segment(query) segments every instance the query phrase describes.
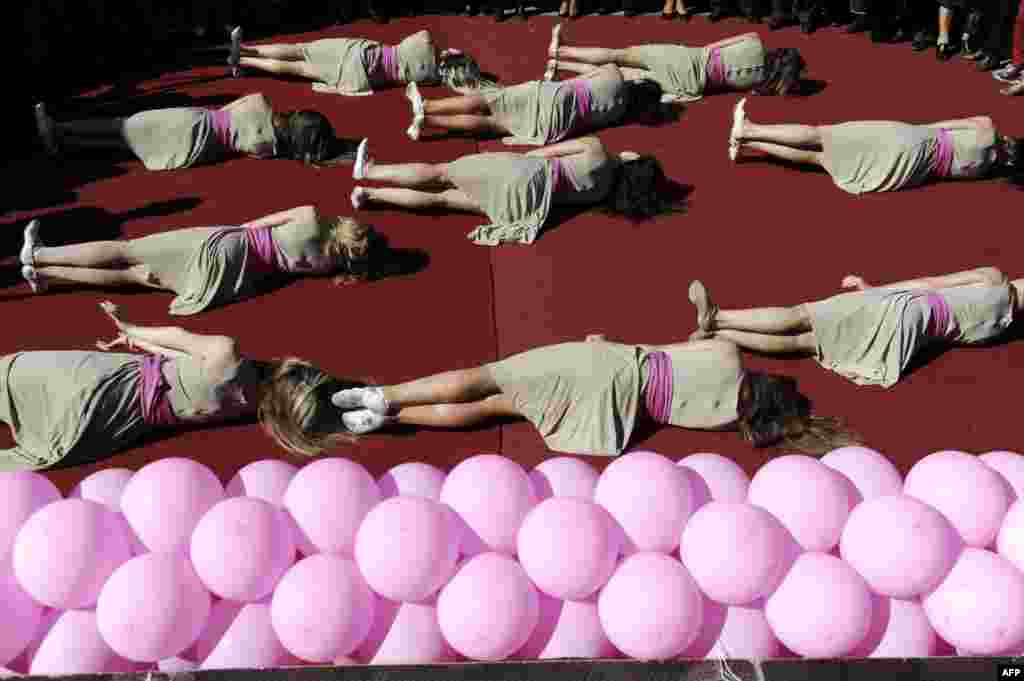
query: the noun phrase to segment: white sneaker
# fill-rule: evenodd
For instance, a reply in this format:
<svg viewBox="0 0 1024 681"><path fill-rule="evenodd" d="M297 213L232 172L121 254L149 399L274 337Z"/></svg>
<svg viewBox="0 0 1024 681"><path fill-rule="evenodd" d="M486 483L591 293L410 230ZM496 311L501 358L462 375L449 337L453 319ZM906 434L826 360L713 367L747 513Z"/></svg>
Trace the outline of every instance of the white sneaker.
<svg viewBox="0 0 1024 681"><path fill-rule="evenodd" d="M23 245L19 257L21 264L25 266L35 267L35 252L41 245L39 239L39 228L40 224L38 219L33 219L26 227L23 234Z"/></svg>
<svg viewBox="0 0 1024 681"><path fill-rule="evenodd" d="M360 143L357 149L356 158L353 167L353 178L357 180L361 180L365 179L365 171L368 158L368 138L364 138Z"/></svg>
<svg viewBox="0 0 1024 681"><path fill-rule="evenodd" d="M746 98L742 98L734 107L733 116L733 124L730 132L729 145L729 157L731 161L736 161L740 150L740 138L746 119L745 110Z"/></svg>
<svg viewBox="0 0 1024 681"><path fill-rule="evenodd" d="M394 418L379 414L367 409L348 411L342 414L342 421L348 431L353 434L357 435L361 435L373 432L394 421Z"/></svg>
<svg viewBox="0 0 1024 681"><path fill-rule="evenodd" d="M30 286L31 290L35 293L45 292L47 289L47 284L34 267L30 265L26 265L22 267L21 273L23 278Z"/></svg>
<svg viewBox="0 0 1024 681"><path fill-rule="evenodd" d="M407 85L405 93L412 106L414 116L424 116L424 104L422 96L418 89L418 86L416 82L411 82Z"/></svg>
<svg viewBox="0 0 1024 681"><path fill-rule="evenodd" d="M353 189L350 197L352 205L355 210L359 210L364 207L368 199L369 191L364 187L358 186Z"/></svg>
<svg viewBox="0 0 1024 681"><path fill-rule="evenodd" d="M361 408L365 408L382 415L390 414L391 406L384 396L383 391L380 387L372 386L370 387L353 388L337 391L331 398L332 404L340 409L347 410Z"/></svg>
<svg viewBox="0 0 1024 681"><path fill-rule="evenodd" d="M422 124L423 120L422 117L415 117L413 122L406 131L407 136L414 141L419 141L421 134Z"/></svg>

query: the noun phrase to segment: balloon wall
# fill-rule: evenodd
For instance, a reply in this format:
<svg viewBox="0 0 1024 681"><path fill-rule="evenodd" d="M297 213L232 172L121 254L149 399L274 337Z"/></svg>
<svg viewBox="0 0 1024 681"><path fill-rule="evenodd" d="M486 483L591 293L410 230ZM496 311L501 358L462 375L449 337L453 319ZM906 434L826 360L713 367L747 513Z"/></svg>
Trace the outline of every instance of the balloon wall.
<svg viewBox="0 0 1024 681"><path fill-rule="evenodd" d="M360 463L341 458L318 459L300 467L272 459L249 464L224 486L208 467L182 457L159 460L135 472L110 468L87 477L64 500L46 477L33 473L0 473L0 638L0 668L5 673L55 674L319 665L402 664L566 658L841 657L926 657L956 649L962 655L1017 655L1024 652L1024 608L1004 606L1024 599L1024 455L941 451L921 459L904 478L884 456L869 449L848 446L819 459L797 455L775 457L749 478L735 462L716 454L698 453L677 461L653 452L633 451L611 462L601 474L579 458L555 457L528 471L506 457L481 453L446 472L424 463L403 463L376 480Z"/></svg>

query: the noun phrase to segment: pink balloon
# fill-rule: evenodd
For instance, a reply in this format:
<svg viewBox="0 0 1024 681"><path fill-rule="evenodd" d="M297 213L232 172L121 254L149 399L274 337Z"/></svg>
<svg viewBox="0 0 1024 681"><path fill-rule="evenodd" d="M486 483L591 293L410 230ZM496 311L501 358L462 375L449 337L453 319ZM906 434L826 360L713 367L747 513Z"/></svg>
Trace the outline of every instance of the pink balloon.
<svg viewBox="0 0 1024 681"><path fill-rule="evenodd" d="M857 446L849 446L834 450L820 459L822 463L847 477L853 484L863 499L868 500L876 497L894 495L902 493L903 479L895 465L885 456L874 450Z"/></svg>
<svg viewBox="0 0 1024 681"><path fill-rule="evenodd" d="M6 563L13 548L16 535L25 521L36 511L46 505L61 499L61 494L54 484L38 473L26 471L0 472L0 566Z"/></svg>
<svg viewBox="0 0 1024 681"><path fill-rule="evenodd" d="M36 628L32 640L24 650L14 659L9 662L8 666L15 672L28 674L31 662L42 643L62 613L62 611L49 608L44 608L42 616Z"/></svg>
<svg viewBox="0 0 1024 681"><path fill-rule="evenodd" d="M764 659L781 657L782 646L771 629L762 607L733 606L727 609L724 626L708 658L743 659Z"/></svg>
<svg viewBox="0 0 1024 681"><path fill-rule="evenodd" d="M459 653L471 659L489 661L503 660L519 650L531 636L539 621L539 595L520 565L505 554L490 552L478 555L467 561L440 593L437 606L439 624L446 641Z"/></svg>
<svg viewBox="0 0 1024 681"><path fill-rule="evenodd" d="M433 600L420 603L402 603L378 597L375 622L365 642L354 652L354 658L375 665L435 664L454 660L454 654L441 633L436 604Z"/></svg>
<svg viewBox="0 0 1024 681"><path fill-rule="evenodd" d="M694 509L694 500L688 475L670 460L653 452L635 451L615 459L601 475L595 489L594 500L608 510L625 532L624 553L628 555L635 552L652 552L670 553L677 548L682 530Z"/></svg>
<svg viewBox="0 0 1024 681"><path fill-rule="evenodd" d="M540 616L538 625L524 646L515 654L515 658L524 660L577 658L584 659L605 659L622 657L605 635L600 622L596 597L580 601L565 601L556 599L541 593L539 603Z"/></svg>
<svg viewBox="0 0 1024 681"><path fill-rule="evenodd" d="M79 498L103 504L113 511L121 513L121 499L124 490L134 473L131 469L123 468L111 468L96 471L80 481L71 491L68 498Z"/></svg>
<svg viewBox="0 0 1024 681"><path fill-rule="evenodd" d="M374 597L359 571L354 561L337 555L319 554L300 561L287 572L276 588L271 605L273 627L284 647L297 657L312 662L328 662L340 656L349 654L361 644L368 634L374 618Z"/></svg>
<svg viewBox="0 0 1024 681"><path fill-rule="evenodd" d="M356 533L365 516L381 499L380 491L374 479L362 465L345 458L323 458L306 465L292 479L284 496L284 504L312 546L306 546L300 538L300 548L306 556L316 551L352 557ZM333 659L327 656L323 661Z"/></svg>
<svg viewBox="0 0 1024 681"><path fill-rule="evenodd" d="M4 604L5 614L0 619L0 665L6 665L16 658L33 640L43 618L43 607L29 596L18 583L9 567L3 564L10 562L6 560L0 563L0 603Z"/></svg>
<svg viewBox="0 0 1024 681"><path fill-rule="evenodd" d="M765 615L774 633L787 648L805 657L841 657L853 651L867 636L872 624L872 598L868 585L855 571L840 559L824 553L810 552L800 556L775 593L766 600Z"/></svg>
<svg viewBox="0 0 1024 681"><path fill-rule="evenodd" d="M275 667L286 656L287 652L276 636L271 623L271 605L264 603L252 603L244 605L214 649L201 665L201 669L261 669Z"/></svg>
<svg viewBox="0 0 1024 681"><path fill-rule="evenodd" d="M216 505L201 518L192 536L190 554L196 572L207 588L219 597L240 602L254 602L269 595L284 573L294 562L296 549L294 534L282 510L261 499L246 497L239 497L224 500Z"/></svg>
<svg viewBox="0 0 1024 681"><path fill-rule="evenodd" d="M682 532L680 550L682 561L703 592L712 599L727 605L745 605L770 595L779 585L801 550L792 535L777 519L764 509L745 503L712 502L696 512Z"/></svg>
<svg viewBox="0 0 1024 681"><path fill-rule="evenodd" d="M432 465L420 462L409 462L393 467L377 481L384 499L396 496L411 496L422 497L439 502L441 490L445 479L445 472Z"/></svg>
<svg viewBox="0 0 1024 681"><path fill-rule="evenodd" d="M552 497L573 497L592 500L599 475L596 469L581 459L565 456L548 458L539 464L531 471L530 476L538 500L542 501Z"/></svg>
<svg viewBox="0 0 1024 681"><path fill-rule="evenodd" d="M200 664L207 659L236 618L244 604L239 602L224 600L219 600L213 604L210 613L200 635L193 645L178 655Z"/></svg>
<svg viewBox="0 0 1024 681"><path fill-rule="evenodd" d="M229 498L246 496L260 499L279 507L283 506L285 493L290 482L299 469L295 466L287 462L273 459L255 461L243 467L230 480L226 488L226 496Z"/></svg>
<svg viewBox="0 0 1024 681"><path fill-rule="evenodd" d="M750 479L742 468L732 460L718 454L710 453L696 453L681 460L677 463L697 473L708 486L712 500L724 502L746 502L750 483Z"/></svg>
<svg viewBox="0 0 1024 681"><path fill-rule="evenodd" d="M517 533L527 513L538 503L528 476L521 466L509 459L498 455L482 454L464 460L449 473L442 487L440 501L454 508L470 531L464 532L462 550L465 555L472 556L482 552L492 551L515 555Z"/></svg>
<svg viewBox="0 0 1024 681"><path fill-rule="evenodd" d="M69 610L61 615L43 641L31 663L31 675L52 676L74 674L101 674L130 669L131 663L119 657L102 638L99 631L95 612L84 610Z"/></svg>
<svg viewBox="0 0 1024 681"><path fill-rule="evenodd" d="M1004 519L997 537L996 546L998 553L1009 561L1020 570L1024 571L1024 500L1017 500L1011 506Z"/></svg>
<svg viewBox="0 0 1024 681"><path fill-rule="evenodd" d="M699 634L681 654L679 659L688 659L695 660L704 658L711 652L723 629L728 608L724 605L708 598L705 594L701 594L702 600L702 624Z"/></svg>
<svg viewBox="0 0 1024 681"><path fill-rule="evenodd" d="M938 650L938 637L929 622L923 608L919 602L912 600L891 599L882 597L887 602L885 624L882 636L870 649L864 651L866 657L879 658L917 658L934 656Z"/></svg>
<svg viewBox="0 0 1024 681"><path fill-rule="evenodd" d="M917 462L907 474L903 493L921 500L939 511L948 518L968 546L978 548L988 547L995 541L1000 525L1015 497L1012 488L1003 476L987 466L975 456L961 452L944 451L931 454Z"/></svg>
<svg viewBox="0 0 1024 681"><path fill-rule="evenodd" d="M14 572L21 586L38 602L59 609L84 609L94 607L104 583L116 569L131 558L131 545L117 514L99 503L80 499L64 499L41 508L28 519L17 536L12 557Z"/></svg>
<svg viewBox="0 0 1024 681"><path fill-rule="evenodd" d="M703 623L703 607L702 596L695 582L681 563L662 553L643 552L634 554L623 561L600 594L598 604L601 623L608 638L620 651L633 658L644 660L661 660L678 656L698 637Z"/></svg>
<svg viewBox="0 0 1024 681"><path fill-rule="evenodd" d="M1017 497L1024 496L1024 455L1017 453L1005 451L994 451L979 456L980 460L988 466L1002 475L1010 485Z"/></svg>
<svg viewBox="0 0 1024 681"><path fill-rule="evenodd" d="M621 535L617 531L614 521L605 509L590 501L571 497L552 497L536 506L526 517L518 534L518 556L523 568L538 589L555 598L581 601L592 595L607 582L615 568L621 545Z"/></svg>
<svg viewBox="0 0 1024 681"><path fill-rule="evenodd" d="M1007 560L989 551L975 548L966 548L950 573L938 588L923 599L924 610L932 626L939 635L954 646L972 651L980 655L997 655L1024 645L1024 609L1010 605L1024 602L1024 575Z"/></svg>
<svg viewBox="0 0 1024 681"><path fill-rule="evenodd" d="M764 508L781 521L806 551L827 553L835 547L851 510L860 501L859 494L849 480L844 476L811 457L802 455L786 455L771 460L762 466L752 479L749 491L749 503Z"/></svg>
<svg viewBox="0 0 1024 681"><path fill-rule="evenodd" d="M396 601L422 601L435 593L452 573L459 554L459 530L451 511L440 503L427 498L412 496L397 496L384 501L371 510L362 522L355 539L355 559L362 574L371 588L383 597Z"/></svg>
<svg viewBox="0 0 1024 681"><path fill-rule="evenodd" d="M123 512L134 532L151 552L176 552L187 555L191 535L201 517L218 502L224 498L224 489L216 475L207 467L195 461L182 458L165 458L146 465L135 474L124 489L121 502Z"/></svg>
<svg viewBox="0 0 1024 681"><path fill-rule="evenodd" d="M875 592L893 598L908 599L925 594L936 588L949 573L963 548L963 543L957 531L941 513L915 498L902 495L871 498L857 506L850 515L842 535L840 546L841 555L868 583Z"/></svg>
<svg viewBox="0 0 1024 681"><path fill-rule="evenodd" d="M193 644L199 636L210 612L211 598L188 561L175 553L150 553L132 559L117 569L106 582L99 596L96 612L99 631L109 646L121 657L140 662L154 662L177 655Z"/></svg>

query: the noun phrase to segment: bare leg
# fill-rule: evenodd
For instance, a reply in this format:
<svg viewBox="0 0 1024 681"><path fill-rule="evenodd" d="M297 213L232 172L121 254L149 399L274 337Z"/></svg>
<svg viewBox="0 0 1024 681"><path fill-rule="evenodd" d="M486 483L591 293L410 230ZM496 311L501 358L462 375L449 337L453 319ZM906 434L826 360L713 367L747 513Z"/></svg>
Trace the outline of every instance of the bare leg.
<svg viewBox="0 0 1024 681"><path fill-rule="evenodd" d="M83 267L42 266L35 271L44 278L103 287L144 285L162 289L151 281L147 267L141 266L135 266L123 269L103 269Z"/></svg>
<svg viewBox="0 0 1024 681"><path fill-rule="evenodd" d="M364 169L364 178L373 180L390 182L405 187L440 186L450 186L447 173L447 164L410 163L396 164L380 164L367 160Z"/></svg>
<svg viewBox="0 0 1024 681"><path fill-rule="evenodd" d="M1015 289L1016 297L1016 312L1024 312L1024 279L1018 279L1010 282L1011 286Z"/></svg>
<svg viewBox="0 0 1024 681"><path fill-rule="evenodd" d="M777 144L762 142L744 142L741 146L759 151L788 162L823 166L823 152L794 148Z"/></svg>
<svg viewBox="0 0 1024 681"><path fill-rule="evenodd" d="M310 64L303 61L268 59L242 56L239 64L244 67L248 67L278 75L293 76L313 80L318 80L319 76Z"/></svg>
<svg viewBox="0 0 1024 681"><path fill-rule="evenodd" d="M756 332L763 334L784 334L807 331L811 330L810 319L803 304L791 307L771 307L736 310L718 310L711 323L711 327L716 331L728 329Z"/></svg>
<svg viewBox="0 0 1024 681"><path fill-rule="evenodd" d="M797 335L783 336L732 330L723 330L714 332L714 337L731 341L741 348L765 354L787 354L816 352L816 343L813 332L808 332Z"/></svg>
<svg viewBox="0 0 1024 681"><path fill-rule="evenodd" d="M423 99L424 113L428 115L448 115L461 114L488 113L489 109L486 99L479 95L468 95L464 96L449 97L431 100Z"/></svg>
<svg viewBox="0 0 1024 681"><path fill-rule="evenodd" d="M566 71L574 73L584 74L592 72L596 66L592 64L580 62L564 61L559 60L555 63L557 71ZM552 62L549 61L549 68Z"/></svg>
<svg viewBox="0 0 1024 681"><path fill-rule="evenodd" d="M439 208L481 214L485 214L473 198L455 188L440 192L430 192L401 188L364 188L360 187L355 190L365 192L364 196L366 201L389 204L411 209Z"/></svg>
<svg viewBox="0 0 1024 681"><path fill-rule="evenodd" d="M507 396L499 393L481 400L458 404L441 404L417 406L402 408L398 414L398 422L404 424L443 428L463 428L479 425L494 418L520 415L513 405L511 399Z"/></svg>
<svg viewBox="0 0 1024 681"><path fill-rule="evenodd" d="M556 58L560 61L565 60L581 62L599 66L607 64L615 64L621 66L645 67L645 64L637 60L634 56L629 54L628 48L624 49L617 49L563 46L558 47Z"/></svg>
<svg viewBox="0 0 1024 681"><path fill-rule="evenodd" d="M822 138L820 129L815 126L792 124L762 125L747 120L743 123L738 139L742 142L768 142L795 148L809 149L820 149L822 145Z"/></svg>
<svg viewBox="0 0 1024 681"><path fill-rule="evenodd" d="M39 246L34 252L36 266L107 267L123 266L137 264L128 259L126 243L121 241L97 241L56 247Z"/></svg>
<svg viewBox="0 0 1024 681"><path fill-rule="evenodd" d="M397 385L382 387L384 397L393 408L402 409L419 405L437 405L480 401L499 392L499 388L487 367L477 367L471 369L448 371Z"/></svg>
<svg viewBox="0 0 1024 681"><path fill-rule="evenodd" d="M259 57L276 60L285 61L303 61L305 58L302 46L295 44L273 44L269 45L241 46L240 53L242 57Z"/></svg>
<svg viewBox="0 0 1024 681"><path fill-rule="evenodd" d="M426 115L423 120L422 126L450 130L483 133L490 133L509 134L508 130L496 122L494 118L489 115L465 114L457 115Z"/></svg>
<svg viewBox="0 0 1024 681"><path fill-rule="evenodd" d="M735 36L718 41L705 46L708 48L713 48L717 47L719 48L743 42L751 38L758 38L758 33L747 33L737 36Z"/></svg>

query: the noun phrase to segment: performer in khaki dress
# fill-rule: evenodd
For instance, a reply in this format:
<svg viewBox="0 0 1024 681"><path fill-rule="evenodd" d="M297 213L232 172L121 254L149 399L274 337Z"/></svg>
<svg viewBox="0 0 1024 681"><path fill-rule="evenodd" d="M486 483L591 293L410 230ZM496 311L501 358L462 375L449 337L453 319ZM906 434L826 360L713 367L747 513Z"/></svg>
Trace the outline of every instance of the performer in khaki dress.
<svg viewBox="0 0 1024 681"><path fill-rule="evenodd" d="M713 339L658 347L608 342L596 334L583 341L540 347L476 368L451 371L397 385L353 388L335 392L329 404L318 400L316 421L322 423L327 418L319 412L338 408L348 431L363 435L394 423L445 428L469 428L499 417L523 417L533 424L551 451L575 454L613 456L627 450L635 427L641 419L690 429L713 430L739 429L755 446L767 446L784 441L790 446L817 453L857 440L835 420L812 415L810 401L798 391L794 380L745 370L735 345ZM293 409L295 426L310 418L307 402L304 411ZM304 451L297 439L281 443L297 452Z"/></svg>
<svg viewBox="0 0 1024 681"><path fill-rule="evenodd" d="M890 121L864 121L822 126L787 124L771 125L754 123L745 116L746 99L735 107L728 155L735 160L744 149L750 149L788 162L817 165L825 169L838 187L851 194L893 191L921 186L931 180L952 179L980 179L1002 172L1018 172L1022 166L1022 140L1000 135L990 118L984 116L919 125Z"/></svg>
<svg viewBox="0 0 1024 681"><path fill-rule="evenodd" d="M243 97L219 109L191 107L182 107L144 111L125 118L97 119L57 122L50 117L42 104L36 104L35 113L38 132L48 151L56 156L65 148L93 151L123 150L131 152L150 170L174 170L242 155L258 158L286 158L316 162L327 159L334 139L333 128L325 116L312 110L275 112L269 100L259 93Z"/></svg>
<svg viewBox="0 0 1024 681"><path fill-rule="evenodd" d="M858 384L892 387L923 349L939 345L969 345L997 340L1011 325L1022 307L1024 279L1009 281L1001 271L987 267L941 276L920 278L877 287L870 286L859 276L848 275L842 282L844 288L857 289L824 300L791 307L732 310L719 310L700 281L691 283L690 298L697 308L699 329L691 338L718 338L735 343L739 347L766 354L811 354L822 365Z"/></svg>
<svg viewBox="0 0 1024 681"><path fill-rule="evenodd" d="M238 26L232 33L232 52L227 61L233 66L248 67L270 73L314 80L313 91L353 96L370 95L374 89L414 82L445 82L451 85L462 85L460 79L474 73L479 77L479 68L472 58L458 50L446 50L439 55L431 34L424 30L408 36L396 45L385 45L376 41L360 38L331 38L296 44L241 45L242 31Z"/></svg>
<svg viewBox="0 0 1024 681"><path fill-rule="evenodd" d="M654 123L669 118L673 113L661 103L662 89L654 80L626 81L616 65L607 65L592 70L580 77L560 82L532 81L483 93L432 100L423 99L415 83L410 83L406 91L412 105L413 122L406 133L414 140L420 139L422 128L475 133L510 135L503 140L506 144L539 145L549 144L621 122L626 118L649 119Z"/></svg>
<svg viewBox="0 0 1024 681"><path fill-rule="evenodd" d="M255 416L265 387L289 375L287 362L261 362L242 357L233 338L198 335L177 327L145 327L123 322L115 305L104 302L103 307L118 328L119 336L109 343L96 343L104 351L123 345L148 354L69 351L19 352L0 358L0 419L11 427L17 446L0 452L0 471L28 470L79 465L103 459L162 429L182 429L205 423Z"/></svg>
<svg viewBox="0 0 1024 681"><path fill-rule="evenodd" d="M767 50L756 33L749 33L719 41L703 47L692 47L676 44L650 44L617 49L594 47L570 47L561 44L561 24L554 28L549 50L548 77L561 70L584 74L599 65L612 64L618 65L627 79L652 79L659 83L667 97L675 101L690 102L702 99L706 93L750 90L763 95L788 95L797 91L806 64L798 50L791 48Z"/></svg>
<svg viewBox="0 0 1024 681"><path fill-rule="evenodd" d="M413 209L439 207L485 215L492 221L472 231L468 238L481 245L496 245L504 242L533 243L554 205L590 205L609 200L612 209L634 219L646 219L673 208L658 192L665 176L657 160L627 152L612 157L595 136L571 140L522 154L504 152L469 155L445 164L379 164L369 159L366 139L359 147L353 173L355 179L387 181L407 187L448 186L446 190L434 192L403 188L372 188L357 186L352 193L352 204L358 211L371 201Z"/></svg>
<svg viewBox="0 0 1024 681"><path fill-rule="evenodd" d="M33 221L25 228L25 239L19 263L23 276L36 291L45 289L51 280L104 286L141 285L177 293L168 311L173 315L188 315L258 294L282 275L322 275L342 271L338 283L357 280L367 275L373 230L347 217L321 216L313 206L305 206L273 214L237 227L200 227L170 231L127 241L90 242L49 248L39 240L39 221Z"/></svg>

